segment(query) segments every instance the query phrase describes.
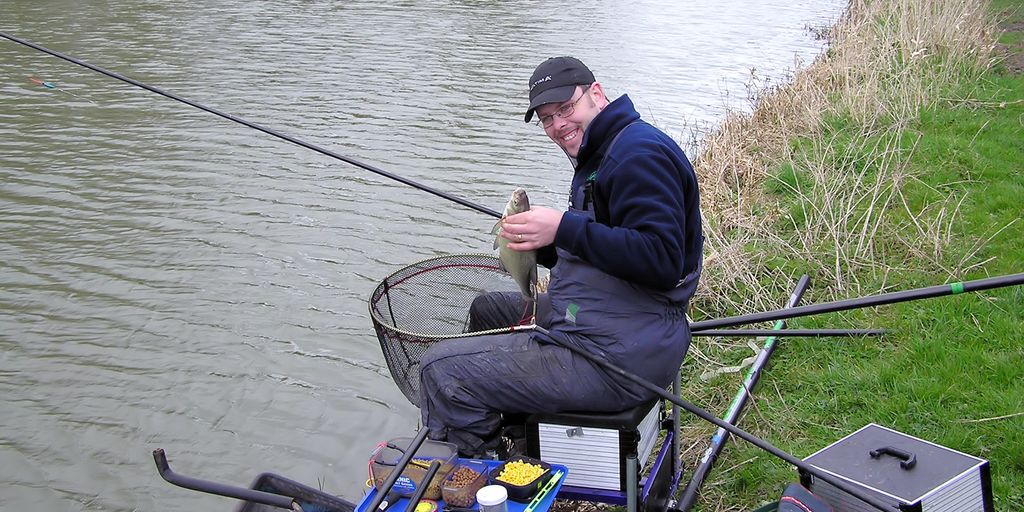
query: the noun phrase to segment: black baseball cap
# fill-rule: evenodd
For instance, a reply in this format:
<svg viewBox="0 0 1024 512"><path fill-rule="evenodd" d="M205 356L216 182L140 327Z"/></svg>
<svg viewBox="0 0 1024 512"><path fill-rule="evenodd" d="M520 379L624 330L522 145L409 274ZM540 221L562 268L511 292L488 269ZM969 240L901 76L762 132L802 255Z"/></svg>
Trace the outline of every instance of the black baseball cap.
<svg viewBox="0 0 1024 512"><path fill-rule="evenodd" d="M530 78L529 87L529 93L530 103L525 115L525 122L530 122L537 107L550 103L562 103L572 98L577 85L589 85L595 82L594 76L590 69L575 57L554 57L546 60L537 67Z"/></svg>

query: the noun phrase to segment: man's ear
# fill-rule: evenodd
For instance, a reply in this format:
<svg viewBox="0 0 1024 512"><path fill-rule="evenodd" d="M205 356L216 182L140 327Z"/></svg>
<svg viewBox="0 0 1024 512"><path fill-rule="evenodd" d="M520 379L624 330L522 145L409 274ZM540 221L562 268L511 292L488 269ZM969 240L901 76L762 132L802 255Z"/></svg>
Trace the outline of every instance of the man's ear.
<svg viewBox="0 0 1024 512"><path fill-rule="evenodd" d="M595 96L595 101L598 105L602 105L608 103L609 101L603 89L602 85L598 82L593 82L587 92L592 92Z"/></svg>

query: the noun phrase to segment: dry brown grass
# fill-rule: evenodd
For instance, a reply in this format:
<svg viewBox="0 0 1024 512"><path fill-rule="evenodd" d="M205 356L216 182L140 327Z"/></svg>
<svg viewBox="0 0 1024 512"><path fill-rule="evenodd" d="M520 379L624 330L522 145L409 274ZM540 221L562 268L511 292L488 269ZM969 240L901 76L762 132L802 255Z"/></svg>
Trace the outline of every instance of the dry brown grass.
<svg viewBox="0 0 1024 512"><path fill-rule="evenodd" d="M872 2L854 0L845 16L824 34L829 40L830 50L797 74L791 84L756 91L753 113L733 112L703 141L702 152L695 164L701 184L706 238L706 274L694 305L699 313L712 317L731 312L747 312L777 307L796 278L766 269L765 258L781 254L806 261L814 268L819 289L823 283L834 293L861 292L858 276L884 274L901 263L894 258L909 253L937 263L949 238L949 230L959 202L948 195L915 209L901 193L904 184L916 178L907 166L916 143L900 139L900 133L916 119L921 108L935 100L942 87L991 65L995 28L981 1L888 0ZM800 220L789 217L775 198L763 192L766 180L777 180L776 171L787 164L807 178L806 185L790 191L803 201ZM775 234L779 226L788 224L798 235L785 240ZM841 134L825 124L826 119L847 119ZM891 212L899 208L911 220L893 222ZM804 140L811 150L793 151L794 140ZM880 251L878 240L885 240L888 247ZM867 161L857 155L872 154Z"/></svg>
<svg viewBox="0 0 1024 512"><path fill-rule="evenodd" d="M910 163L920 139L911 130L922 108L938 100L943 88L990 67L994 60L996 26L981 0L851 0L848 12L835 26L821 32L829 40L829 51L795 74L791 84L756 90L752 113L732 112L700 144L701 153L694 163L701 185L706 243L705 271L694 305L696 319L780 308L798 277L769 264L771 258L800 262L813 273L816 299L825 300L884 290L890 272L939 268L950 275L961 274L978 263L971 252L949 269L944 257L963 199L935 189L926 202L908 200L903 191L909 183L921 184ZM706 370L731 364L750 353L745 340L694 339L684 370L684 396L713 412L724 411L740 384L743 373L707 384L696 377ZM692 465L706 448L712 426L695 424L683 429L683 460ZM740 510L713 489L729 476L718 467L705 485L702 501L705 510ZM779 170L789 167L802 178L794 181L779 180ZM766 184L785 189L786 203L766 190ZM757 409L756 397L747 408Z"/></svg>

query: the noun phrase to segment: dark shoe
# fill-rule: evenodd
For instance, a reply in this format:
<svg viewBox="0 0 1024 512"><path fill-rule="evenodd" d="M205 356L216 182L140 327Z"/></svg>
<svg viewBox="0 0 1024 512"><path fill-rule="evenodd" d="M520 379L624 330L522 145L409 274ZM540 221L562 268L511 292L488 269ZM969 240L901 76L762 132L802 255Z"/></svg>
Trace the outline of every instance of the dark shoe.
<svg viewBox="0 0 1024 512"><path fill-rule="evenodd" d="M502 447L504 443L501 436L497 436L489 440L485 441L476 449L466 448L457 444L459 457L473 459L499 460L499 454L502 450Z"/></svg>
<svg viewBox="0 0 1024 512"><path fill-rule="evenodd" d="M503 430L501 438L501 442L498 447L498 460L508 460L513 457L519 455L526 455L527 449L527 442L525 434L525 428L519 424L514 426L506 426Z"/></svg>

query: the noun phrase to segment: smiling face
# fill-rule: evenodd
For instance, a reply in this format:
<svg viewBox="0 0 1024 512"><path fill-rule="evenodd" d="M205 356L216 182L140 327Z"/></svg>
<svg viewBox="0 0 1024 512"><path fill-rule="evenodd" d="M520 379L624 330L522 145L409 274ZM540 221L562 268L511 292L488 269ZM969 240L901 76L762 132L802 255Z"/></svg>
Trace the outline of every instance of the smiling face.
<svg viewBox="0 0 1024 512"><path fill-rule="evenodd" d="M542 119L550 115L553 122L548 126L544 127L545 133L571 157L576 158L578 154L585 130L597 115L608 103L600 84L596 82L584 91L583 86L577 86L576 91L570 99L562 103L550 103L539 106L536 110L536 114ZM564 117L555 114L561 110L572 105L572 114Z"/></svg>

